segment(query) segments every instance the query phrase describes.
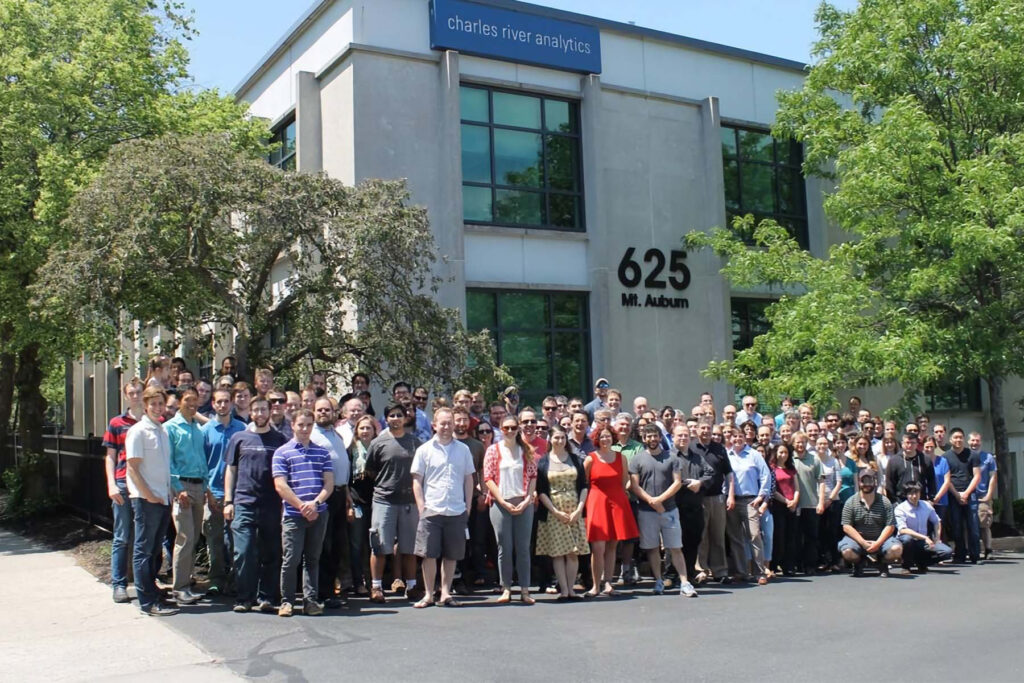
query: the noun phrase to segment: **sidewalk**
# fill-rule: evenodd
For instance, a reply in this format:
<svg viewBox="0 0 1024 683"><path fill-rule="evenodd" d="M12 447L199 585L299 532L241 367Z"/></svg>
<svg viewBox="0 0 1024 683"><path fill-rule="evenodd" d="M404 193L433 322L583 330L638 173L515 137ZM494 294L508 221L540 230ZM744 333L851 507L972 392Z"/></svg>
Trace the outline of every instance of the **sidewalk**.
<svg viewBox="0 0 1024 683"><path fill-rule="evenodd" d="M53 551L6 530L0 530L0 600L3 607L0 622L0 660L3 664L3 679L13 681L42 681L138 680L140 674L186 677L191 683L237 680L230 670L160 621L176 617L156 618L142 615L134 601L130 604L113 604L109 586L100 583L64 553Z"/></svg>

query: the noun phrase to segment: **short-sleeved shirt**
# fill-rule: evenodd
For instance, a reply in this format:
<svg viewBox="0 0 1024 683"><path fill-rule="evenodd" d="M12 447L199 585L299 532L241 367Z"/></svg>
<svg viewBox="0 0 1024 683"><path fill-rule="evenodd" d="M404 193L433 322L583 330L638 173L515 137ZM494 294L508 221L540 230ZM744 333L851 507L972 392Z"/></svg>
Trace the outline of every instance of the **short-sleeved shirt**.
<svg viewBox="0 0 1024 683"><path fill-rule="evenodd" d="M325 473L332 472L331 459L329 452L311 441L308 445L304 446L293 438L275 451L272 460L272 473L274 478L284 477L288 485L300 500L305 502L314 500L323 489ZM301 516L301 512L286 501L283 501L283 515L291 517ZM323 513L327 508L326 502L320 502L317 507L318 512Z"/></svg>
<svg viewBox="0 0 1024 683"><path fill-rule="evenodd" d="M935 490L936 494L941 489L945 479L945 475L949 472L949 466L947 460L942 455L938 455L934 458ZM948 505L948 493L942 496L936 503L938 505Z"/></svg>
<svg viewBox="0 0 1024 683"><path fill-rule="evenodd" d="M274 486L272 468L273 454L289 441L278 431L271 429L264 433L260 434L247 430L233 434L225 451L229 466L237 468L235 488L232 500L236 505L257 505L265 507L275 507L281 502Z"/></svg>
<svg viewBox="0 0 1024 683"><path fill-rule="evenodd" d="M230 439L235 433L245 430L246 424L233 418L227 425L222 424L215 415L202 429L204 434L208 471L208 488L213 495L218 498L224 498L224 474L226 466L225 450Z"/></svg>
<svg viewBox="0 0 1024 683"><path fill-rule="evenodd" d="M407 505L415 502L412 490L411 465L416 449L420 446L420 442L413 433L406 432L399 439L389 432L385 432L374 439L370 444L365 469L374 475L373 502L397 505Z"/></svg>
<svg viewBox="0 0 1024 683"><path fill-rule="evenodd" d="M455 439L446 445L441 443L436 436L417 448L411 466L411 473L422 477L421 481L425 508L429 512L446 516L457 516L467 511L467 503L465 496L465 477L476 472L469 447Z"/></svg>
<svg viewBox="0 0 1024 683"><path fill-rule="evenodd" d="M800 509L816 508L819 502L819 484L823 481L824 477L820 460L816 455L808 451L802 457L794 457L793 462L796 469L796 476L800 499L798 505Z"/></svg>
<svg viewBox="0 0 1024 683"><path fill-rule="evenodd" d="M148 416L144 416L128 430L125 439L125 449L126 459L140 459L139 473L153 495L169 503L171 487L170 464L171 451L169 439L164 426L151 420ZM128 492L132 498L141 498L142 494L131 477L127 477Z"/></svg>
<svg viewBox="0 0 1024 683"><path fill-rule="evenodd" d="M711 473L702 478L702 489L705 495L710 496L720 495L724 493L725 476L733 471L725 448L717 442L709 441L706 445L701 443L698 438L690 441L688 449L691 453L700 457L710 469Z"/></svg>
<svg viewBox="0 0 1024 683"><path fill-rule="evenodd" d="M660 450L657 454L653 454L646 448L631 459L628 465L630 475L637 475L641 488L652 497L657 497L661 495L673 484L675 475L682 472L682 461L665 450ZM674 496L664 500L662 504L666 510L675 510L677 506ZM649 511L654 509L642 499L638 499L640 509Z"/></svg>
<svg viewBox="0 0 1024 683"><path fill-rule="evenodd" d="M342 436L332 427L325 428L315 425L311 435L311 441L324 448L330 453L336 487L347 486L350 482L350 466L348 456L347 447Z"/></svg>
<svg viewBox="0 0 1024 683"><path fill-rule="evenodd" d="M205 482L208 473L205 449L205 441L201 426L196 420L188 421L180 412L164 424L171 446L171 481L174 491L179 492L183 490L182 477L192 479L202 479L206 488Z"/></svg>
<svg viewBox="0 0 1024 683"><path fill-rule="evenodd" d="M126 410L123 414L116 416L110 420L108 427L104 435L103 442L104 448L111 449L116 452L115 471L115 481L120 484L125 483L126 478L125 440L128 430L139 421Z"/></svg>
<svg viewBox="0 0 1024 683"><path fill-rule="evenodd" d="M908 529L927 536L929 522L935 525L940 524L940 519L934 509L928 502L921 500L916 506L912 506L909 501L905 500L896 506L894 513L896 524L896 530Z"/></svg>
<svg viewBox="0 0 1024 683"><path fill-rule="evenodd" d="M856 529L865 540L872 541L877 540L887 525L895 527L895 519L892 506L888 499L879 494L875 494L873 503L868 507L861 495L857 494L848 499L843 508L842 515L842 525L848 525Z"/></svg>
<svg viewBox="0 0 1024 683"><path fill-rule="evenodd" d="M976 488L979 498L988 495L989 481L993 473L998 471L996 459L993 454L985 451L978 451L981 462L981 477L978 485Z"/></svg>
<svg viewBox="0 0 1024 683"><path fill-rule="evenodd" d="M952 448L943 455L949 465L952 486L956 491L961 492L967 489L973 477L973 468L981 466L981 458L978 452L974 452L965 447L958 455Z"/></svg>

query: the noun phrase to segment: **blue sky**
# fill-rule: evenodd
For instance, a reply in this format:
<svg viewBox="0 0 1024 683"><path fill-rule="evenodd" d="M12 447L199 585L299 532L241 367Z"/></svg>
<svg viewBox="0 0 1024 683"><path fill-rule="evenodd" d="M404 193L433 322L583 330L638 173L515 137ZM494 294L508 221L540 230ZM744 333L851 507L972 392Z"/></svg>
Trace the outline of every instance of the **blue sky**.
<svg viewBox="0 0 1024 683"><path fill-rule="evenodd" d="M812 44L816 37L813 16L820 0L632 0L541 0L538 4L622 22L632 21L638 25L799 61L808 61ZM188 45L191 55L191 69L196 85L231 91L270 48L312 4L312 0L185 0L184 5L193 11L198 35ZM845 9L854 7L857 0L833 0L833 4Z"/></svg>

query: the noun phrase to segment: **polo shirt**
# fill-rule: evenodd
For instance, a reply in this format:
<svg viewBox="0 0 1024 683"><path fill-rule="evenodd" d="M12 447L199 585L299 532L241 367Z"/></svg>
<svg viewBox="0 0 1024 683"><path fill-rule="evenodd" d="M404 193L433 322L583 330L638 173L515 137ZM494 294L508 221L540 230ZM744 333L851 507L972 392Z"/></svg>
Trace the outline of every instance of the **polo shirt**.
<svg viewBox="0 0 1024 683"><path fill-rule="evenodd" d="M798 508L803 509L811 509L816 508L819 502L819 484L824 478L821 463L816 455L808 451L801 457L794 457L793 462L796 469L796 476L800 497Z"/></svg>
<svg viewBox="0 0 1024 683"><path fill-rule="evenodd" d="M770 490L770 475L768 467L760 453L752 449L746 447L738 452L732 449L728 451L730 464L735 478L735 496L759 496L766 500Z"/></svg>
<svg viewBox="0 0 1024 683"><path fill-rule="evenodd" d="M324 473L332 472L331 457L328 451L311 441L305 446L293 439L274 451L272 462L272 473L274 478L284 477L289 487L302 502L313 501L324 488ZM291 517L301 516L301 512L283 499L283 515ZM318 513L323 513L327 508L326 502L320 502L317 506Z"/></svg>
<svg viewBox="0 0 1024 683"><path fill-rule="evenodd" d="M651 497L657 497L663 494L674 482L675 474L682 472L682 461L678 458L674 457L667 451L661 450L654 455L646 448L641 452L635 455L628 465L629 474L637 476L641 488ZM677 505L674 496L663 501L662 505L666 511L676 509ZM638 497L639 506L641 510L652 511L653 509L646 501Z"/></svg>
<svg viewBox="0 0 1024 683"><path fill-rule="evenodd" d="M164 426L167 432L171 447L171 484L174 491L179 492L185 489L179 478L201 479L204 481L204 491L207 487L206 480L208 474L205 447L205 441L202 428L196 420L187 421L179 411L171 420L166 422Z"/></svg>
<svg viewBox="0 0 1024 683"><path fill-rule="evenodd" d="M938 526L940 520L933 507L927 502L920 500L917 506L912 506L909 501L905 500L895 507L896 531L907 529L928 536L929 521Z"/></svg>
<svg viewBox="0 0 1024 683"><path fill-rule="evenodd" d="M116 450L115 472L115 481L120 484L125 483L126 477L125 438L128 431L138 421L127 409L124 413L111 419L103 438L103 448Z"/></svg>
<svg viewBox="0 0 1024 683"><path fill-rule="evenodd" d="M858 531L865 540L872 541L877 540L887 525L895 527L895 518L891 504L883 495L875 494L873 502L870 507L865 504L860 492L847 500L843 508L841 522L843 526L851 526Z"/></svg>
<svg viewBox="0 0 1024 683"><path fill-rule="evenodd" d="M276 507L281 502L273 483L272 462L274 452L289 441L280 433L272 429L260 435L247 429L232 436L226 448L226 456L228 465L236 468L235 489L231 500L237 505L259 505L265 507Z"/></svg>
<svg viewBox="0 0 1024 683"><path fill-rule="evenodd" d="M205 443L208 476L208 488L215 497L221 500L224 496L224 475L226 464L225 451L230 438L236 433L245 430L246 424L233 418L226 426L222 424L215 415L207 424L202 427Z"/></svg>
<svg viewBox="0 0 1024 683"><path fill-rule="evenodd" d="M141 459L139 473L153 494L169 503L171 487L170 466L171 447L166 431L163 426L144 415L139 421L128 430L125 439L125 459ZM131 477L126 477L130 498L143 498L140 491Z"/></svg>
<svg viewBox="0 0 1024 683"><path fill-rule="evenodd" d="M981 477L978 485L976 489L979 498L986 496L988 492L989 482L991 474L998 471L997 463L995 456L991 453L983 451L978 451L981 462Z"/></svg>
<svg viewBox="0 0 1024 683"><path fill-rule="evenodd" d="M476 471L473 462L472 454L468 446L456 439L452 439L448 444L444 444L435 436L417 448L411 464L411 474L420 475L425 509L432 513L447 516L457 516L467 511L467 503L465 496L465 478Z"/></svg>
<svg viewBox="0 0 1024 683"><path fill-rule="evenodd" d="M342 437L333 427L324 428L315 424L310 438L312 442L322 447L330 454L335 483L335 487L346 486L350 483L350 465L346 446Z"/></svg>

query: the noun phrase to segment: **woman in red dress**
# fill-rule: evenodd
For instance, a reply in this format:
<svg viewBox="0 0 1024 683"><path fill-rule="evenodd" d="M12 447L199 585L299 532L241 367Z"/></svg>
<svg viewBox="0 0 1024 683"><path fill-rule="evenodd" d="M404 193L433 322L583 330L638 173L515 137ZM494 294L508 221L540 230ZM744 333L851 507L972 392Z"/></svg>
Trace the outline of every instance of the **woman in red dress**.
<svg viewBox="0 0 1024 683"><path fill-rule="evenodd" d="M586 457L584 465L590 485L590 491L586 503L587 516L586 521L587 539L591 545L591 566L594 586L585 595L593 597L600 593L607 596L618 594L611 585L618 542L622 540L634 538L639 535L626 492L631 484L622 454L612 450L612 445L617 442L617 434L613 428L605 424L594 429L589 438L598 448Z"/></svg>

